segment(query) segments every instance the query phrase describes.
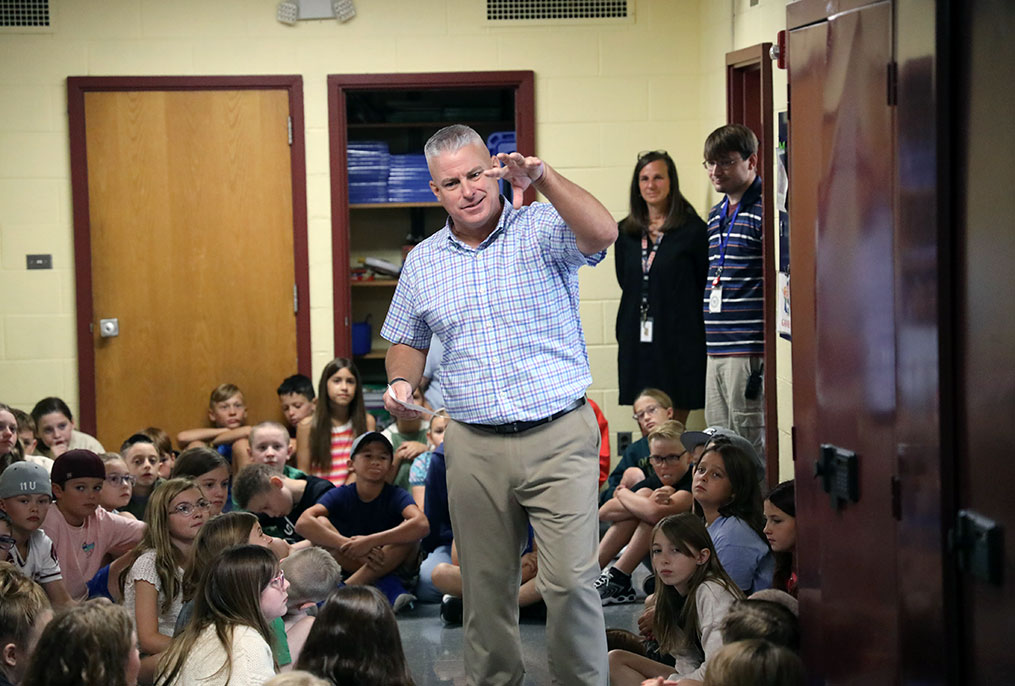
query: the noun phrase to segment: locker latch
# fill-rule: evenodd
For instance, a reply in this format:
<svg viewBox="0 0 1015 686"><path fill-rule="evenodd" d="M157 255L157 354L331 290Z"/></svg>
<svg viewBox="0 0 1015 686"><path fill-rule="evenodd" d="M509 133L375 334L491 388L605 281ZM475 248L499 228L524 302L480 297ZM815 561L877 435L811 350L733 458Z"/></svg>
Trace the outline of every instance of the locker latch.
<svg viewBox="0 0 1015 686"><path fill-rule="evenodd" d="M823 490L829 494L832 507L837 510L848 502L858 502L859 498L858 459L856 453L828 444L822 444L820 448L820 458L815 464L815 477L821 477Z"/></svg>
<svg viewBox="0 0 1015 686"><path fill-rule="evenodd" d="M1001 528L998 523L971 510L960 510L957 516L956 525L949 533L949 545L956 557L959 569L993 585L1001 585L1003 566L1003 536Z"/></svg>

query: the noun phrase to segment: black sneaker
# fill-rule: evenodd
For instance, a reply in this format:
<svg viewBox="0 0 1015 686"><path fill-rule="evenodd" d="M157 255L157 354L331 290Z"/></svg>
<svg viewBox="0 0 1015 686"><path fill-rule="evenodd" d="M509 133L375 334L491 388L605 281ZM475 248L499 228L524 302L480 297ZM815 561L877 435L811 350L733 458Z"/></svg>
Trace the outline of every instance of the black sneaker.
<svg viewBox="0 0 1015 686"><path fill-rule="evenodd" d="M446 594L442 599L440 609L440 616L444 623L448 625L461 625L463 617L463 602L461 598Z"/></svg>
<svg viewBox="0 0 1015 686"><path fill-rule="evenodd" d="M629 576L625 583L619 581L607 571L602 573L595 584L600 596L603 605L620 604L626 604L635 602L636 598L636 591L632 588Z"/></svg>

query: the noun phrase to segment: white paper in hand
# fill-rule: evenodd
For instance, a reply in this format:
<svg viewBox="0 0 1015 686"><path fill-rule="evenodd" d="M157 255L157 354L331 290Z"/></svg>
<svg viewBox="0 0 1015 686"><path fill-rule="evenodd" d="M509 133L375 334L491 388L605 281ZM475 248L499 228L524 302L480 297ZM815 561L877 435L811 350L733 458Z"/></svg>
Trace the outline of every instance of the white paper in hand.
<svg viewBox="0 0 1015 686"><path fill-rule="evenodd" d="M389 384L387 391L391 398L400 406L408 410L417 412L425 416L435 416L434 411L417 404L400 400L393 391Z"/></svg>

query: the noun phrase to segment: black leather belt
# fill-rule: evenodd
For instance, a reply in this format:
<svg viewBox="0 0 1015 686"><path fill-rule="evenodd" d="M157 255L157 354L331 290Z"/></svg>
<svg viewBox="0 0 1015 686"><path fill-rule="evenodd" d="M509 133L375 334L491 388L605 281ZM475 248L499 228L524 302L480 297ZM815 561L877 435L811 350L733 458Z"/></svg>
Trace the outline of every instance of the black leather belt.
<svg viewBox="0 0 1015 686"><path fill-rule="evenodd" d="M497 434L514 434L521 433L554 421L575 410L585 405L586 401L586 397L581 397L573 402L564 409L548 417L536 420L526 421L517 421L498 425L476 424L468 424L469 426L485 432Z"/></svg>

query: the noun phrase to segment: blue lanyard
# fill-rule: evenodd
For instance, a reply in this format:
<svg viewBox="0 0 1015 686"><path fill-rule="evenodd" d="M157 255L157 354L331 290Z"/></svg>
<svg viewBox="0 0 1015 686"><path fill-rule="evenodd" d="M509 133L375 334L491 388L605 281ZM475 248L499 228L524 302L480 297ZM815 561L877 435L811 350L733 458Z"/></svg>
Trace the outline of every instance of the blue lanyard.
<svg viewBox="0 0 1015 686"><path fill-rule="evenodd" d="M742 204L742 202L737 204L732 217L728 222L725 236L720 239L720 254L715 276L713 280L713 286L718 286L723 272L727 249L730 236L731 230L735 222ZM720 223L720 228L722 225L722 221L725 221L728 210L729 200L728 196L723 200L722 213L722 219Z"/></svg>

